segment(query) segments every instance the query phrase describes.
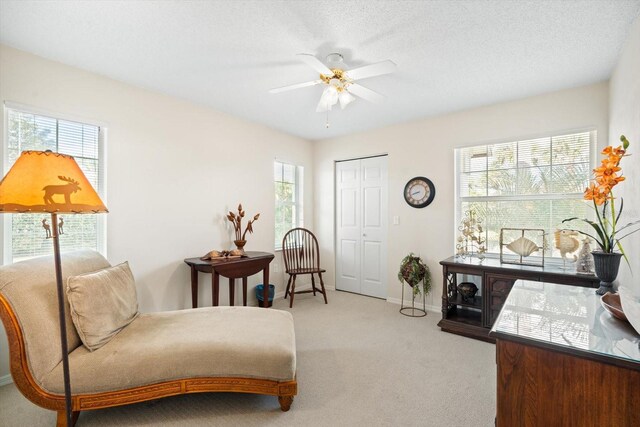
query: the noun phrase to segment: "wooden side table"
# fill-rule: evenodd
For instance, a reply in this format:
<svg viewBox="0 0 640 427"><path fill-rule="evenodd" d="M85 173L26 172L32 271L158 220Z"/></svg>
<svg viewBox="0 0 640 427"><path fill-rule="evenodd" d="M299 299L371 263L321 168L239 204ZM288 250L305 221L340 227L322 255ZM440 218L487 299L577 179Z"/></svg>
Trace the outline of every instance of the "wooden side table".
<svg viewBox="0 0 640 427"><path fill-rule="evenodd" d="M274 259L274 254L263 252L247 251L246 257L230 259L224 258L203 261L199 258L188 258L183 261L190 266L191 272L191 280L192 308L198 307L197 297L198 291L198 272L208 273L212 274L212 306L219 306L219 277L221 276L229 278L229 291L230 305L234 306L235 279L241 278L243 287L243 305L247 306L247 277L263 271L264 295L264 302L268 301L269 281L269 264Z"/></svg>

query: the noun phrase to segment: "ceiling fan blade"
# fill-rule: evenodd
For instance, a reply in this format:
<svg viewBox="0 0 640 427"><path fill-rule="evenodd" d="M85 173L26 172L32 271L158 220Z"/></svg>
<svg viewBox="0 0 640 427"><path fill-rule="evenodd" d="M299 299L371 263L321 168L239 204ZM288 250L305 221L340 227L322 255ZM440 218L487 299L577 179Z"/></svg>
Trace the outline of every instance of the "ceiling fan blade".
<svg viewBox="0 0 640 427"><path fill-rule="evenodd" d="M385 98L384 96L372 90L358 84L353 83L348 86L347 90L351 93L355 95L368 101L373 103L377 103L382 102Z"/></svg>
<svg viewBox="0 0 640 427"><path fill-rule="evenodd" d="M391 73L396 70L397 66L394 62L390 60L384 61L356 68L347 71L346 73L348 77L352 80L357 80L376 76Z"/></svg>
<svg viewBox="0 0 640 427"><path fill-rule="evenodd" d="M308 65L322 75L331 76L333 75L333 72L325 65L313 55L309 54L305 54L301 53L296 55L300 60Z"/></svg>
<svg viewBox="0 0 640 427"><path fill-rule="evenodd" d="M295 89L312 86L322 83L322 81L320 80L316 80L312 81L296 84L291 85L277 88L270 89L269 92L273 94L282 92Z"/></svg>

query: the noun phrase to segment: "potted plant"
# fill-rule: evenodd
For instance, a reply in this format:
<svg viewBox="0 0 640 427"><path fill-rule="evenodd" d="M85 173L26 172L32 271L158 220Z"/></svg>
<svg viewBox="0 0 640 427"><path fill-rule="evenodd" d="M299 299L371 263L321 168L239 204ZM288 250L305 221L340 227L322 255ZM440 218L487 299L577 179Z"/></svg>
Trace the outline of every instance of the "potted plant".
<svg viewBox="0 0 640 427"><path fill-rule="evenodd" d="M629 263L621 243L622 239L640 230L640 228L633 229L640 221L631 222L622 226L618 226L623 209L623 198L619 200L619 209L616 213L616 200L613 194L613 187L625 180L620 165L622 158L628 156L627 150L630 144L625 136L621 135L620 139L622 144L617 147L608 146L601 152L605 157L598 168L594 169L594 178L584 193L584 199L592 201L597 221L593 221L585 218L574 217L563 220L563 222L582 221L594 228L595 233L591 234L578 230L574 230L595 240L600 250L592 252L597 277L601 280L599 289L595 292L601 296L612 289L612 283L617 277L621 256Z"/></svg>
<svg viewBox="0 0 640 427"><path fill-rule="evenodd" d="M401 283L404 281L412 287L414 298L422 292L426 295L431 290L431 278L430 271L427 265L422 261L420 257L416 256L412 253L409 253L401 262L398 274L398 278ZM422 286L418 286L420 282L422 282Z"/></svg>

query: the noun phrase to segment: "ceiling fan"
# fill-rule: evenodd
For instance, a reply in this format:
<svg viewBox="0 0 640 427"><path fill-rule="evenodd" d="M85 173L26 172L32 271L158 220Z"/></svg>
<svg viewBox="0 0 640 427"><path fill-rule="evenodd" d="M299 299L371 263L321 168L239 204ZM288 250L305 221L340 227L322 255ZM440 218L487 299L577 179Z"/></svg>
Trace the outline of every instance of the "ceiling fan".
<svg viewBox="0 0 640 427"><path fill-rule="evenodd" d="M329 111L339 102L342 109L356 99L353 95L374 103L382 101L384 96L357 83L360 80L394 72L396 68L396 64L390 60L380 62L359 67L349 70L344 70L343 57L338 52L327 55L327 62L335 67L330 68L313 55L309 54L296 54L299 59L319 73L319 79L307 82L271 89L269 93L278 93L290 90L322 84L326 86L321 95L316 111L321 112Z"/></svg>

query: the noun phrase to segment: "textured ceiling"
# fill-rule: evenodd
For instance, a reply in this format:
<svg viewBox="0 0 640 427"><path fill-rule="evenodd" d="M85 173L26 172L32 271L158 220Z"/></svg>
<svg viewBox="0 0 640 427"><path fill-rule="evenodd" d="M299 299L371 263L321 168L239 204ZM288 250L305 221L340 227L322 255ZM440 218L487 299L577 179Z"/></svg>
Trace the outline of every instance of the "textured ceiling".
<svg viewBox="0 0 640 427"><path fill-rule="evenodd" d="M631 24L640 11L640 0L586 1L161 1L0 1L0 41L4 44L129 83L199 103L309 139L322 139L415 119L602 81L609 78ZM325 129L325 114L314 112L323 87L315 86L278 94L268 94L270 88L317 79L316 73L293 57L298 53L311 53L322 59L330 52L341 52L350 68L391 58L398 66L397 73L360 81L363 85L386 95L386 100L378 106L359 99L344 109L330 112L331 128Z"/></svg>

